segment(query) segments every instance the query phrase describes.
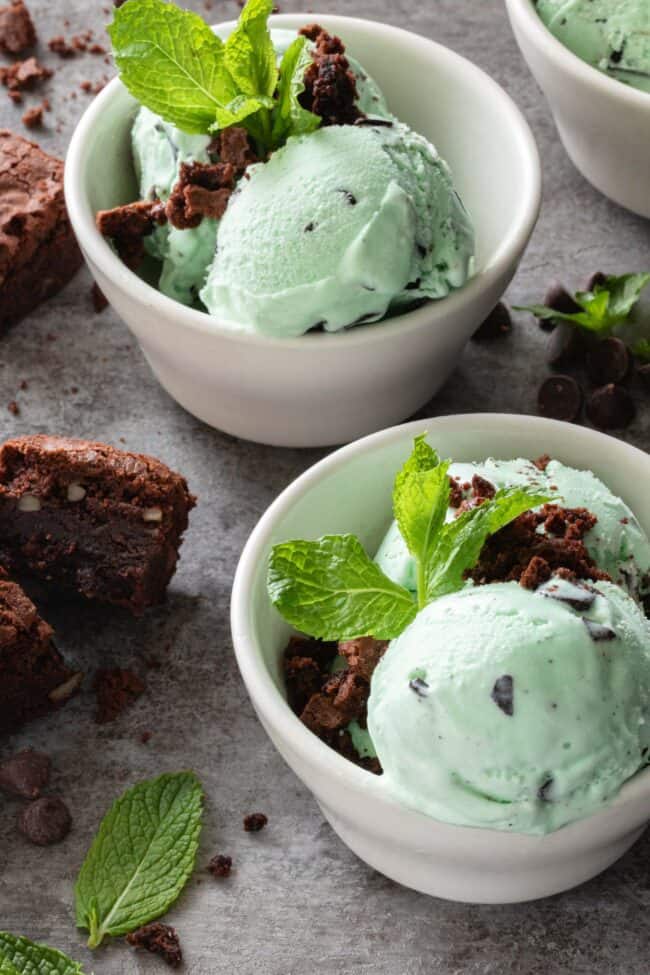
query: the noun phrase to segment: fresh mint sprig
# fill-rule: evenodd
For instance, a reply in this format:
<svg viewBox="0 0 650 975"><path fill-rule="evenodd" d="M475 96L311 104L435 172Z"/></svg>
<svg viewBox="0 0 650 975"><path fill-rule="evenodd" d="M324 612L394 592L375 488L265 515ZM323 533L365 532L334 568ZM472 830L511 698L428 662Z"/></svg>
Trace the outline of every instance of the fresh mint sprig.
<svg viewBox="0 0 650 975"><path fill-rule="evenodd" d="M607 276L603 283L597 284L592 291L576 293L572 298L582 311L571 313L563 313L543 305L515 306L515 310L532 312L538 319L564 321L604 338L617 326L625 323L644 289L650 282L650 272L618 276Z"/></svg>
<svg viewBox="0 0 650 975"><path fill-rule="evenodd" d="M412 622L418 611L434 599L462 588L467 570L474 566L488 537L526 511L548 501L548 496L521 488L506 488L450 522L446 522L451 488L448 473L450 461L441 461L422 435L415 439L412 453L396 477L393 494L394 513L398 526L417 567L417 601L407 589L390 580L367 554L358 538L352 534L326 536L315 541L295 540L274 545L269 561L267 587L271 602L294 628L320 639L337 640L366 636L387 640L395 638Z"/></svg>
<svg viewBox="0 0 650 975"><path fill-rule="evenodd" d="M0 932L0 975L83 975L82 967L60 951L31 941L24 937L16 936L6 932Z"/></svg>
<svg viewBox="0 0 650 975"><path fill-rule="evenodd" d="M141 103L181 130L195 134L211 134L235 125L243 125L254 139L261 157L280 145L291 135L314 130L320 125L320 118L299 106L298 97L304 89L304 73L310 61L306 38L297 39L286 52L279 71L267 21L273 9L273 0L248 0L240 15L238 24L226 42L217 37L201 17L162 0L129 0L116 10L108 31L122 82Z"/></svg>
<svg viewBox="0 0 650 975"><path fill-rule="evenodd" d="M97 948L106 936L125 934L163 914L180 894L193 869L201 826L203 792L199 781L192 772L168 773L136 785L116 801L104 818L80 871L75 888L77 926L89 930L88 947Z"/></svg>

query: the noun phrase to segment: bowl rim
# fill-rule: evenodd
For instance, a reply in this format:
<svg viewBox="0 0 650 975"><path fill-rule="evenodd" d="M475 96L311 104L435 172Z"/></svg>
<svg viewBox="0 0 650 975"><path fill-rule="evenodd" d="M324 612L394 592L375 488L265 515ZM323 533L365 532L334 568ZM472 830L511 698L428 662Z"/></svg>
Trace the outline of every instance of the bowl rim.
<svg viewBox="0 0 650 975"><path fill-rule="evenodd" d="M604 94L619 98L623 101L650 112L650 93L625 84L602 71L582 59L555 37L537 13L532 0L504 0L513 19L517 18L530 36L535 34L541 47L556 67L565 69L577 80L589 84L598 89Z"/></svg>
<svg viewBox="0 0 650 975"><path fill-rule="evenodd" d="M609 450L646 467L650 476L650 454L623 441L598 431L564 422L523 414L469 413L419 419L374 433L340 448L311 466L285 488L266 510L247 539L237 566L232 589L230 614L232 642L239 670L250 697L265 728L270 727L280 740L285 741L304 764L316 769L358 797L372 800L382 808L412 816L435 827L490 835L498 842L500 837L531 839L530 835L480 827L460 826L439 821L409 808L382 789L381 779L355 765L337 753L308 730L291 710L262 660L253 633L253 615L248 595L276 524L311 487L346 465L351 458L374 452L384 445L402 440L406 441L426 430L430 437L440 427L451 433L470 425L487 434L494 428L521 432L522 426L529 428L532 436L537 430L541 439L551 431L562 434L570 440L579 437L586 445L607 442ZM570 823L556 831L533 838L538 842L608 815L614 807L621 806L650 791L650 765L625 782L612 802L588 817Z"/></svg>
<svg viewBox="0 0 650 975"><path fill-rule="evenodd" d="M519 159L527 184L508 233L503 237L482 268L463 287L438 302L433 301L393 319L333 333L315 333L294 338L272 337L226 328L208 313L182 305L145 282L123 264L96 228L95 215L82 188L84 184L85 155L96 125L113 99L127 93L118 77L113 79L88 107L77 124L67 153L65 169L65 197L70 218L82 248L89 261L115 285L134 300L146 305L177 326L225 340L260 346L317 350L325 342L334 347L350 348L354 345L390 341L393 337L434 325L431 315L438 323L492 286L510 269L532 233L541 207L542 183L541 163L534 136L522 113L508 93L478 66L447 47L425 37L385 23L350 17L313 13L309 17L345 35L346 25L354 25L372 37L384 37L388 34L399 35L407 42L426 50L430 57L460 66L499 101L519 144ZM298 27L304 23L305 14L280 14L270 17L270 27ZM217 30L230 28L235 21L225 21L214 26Z"/></svg>

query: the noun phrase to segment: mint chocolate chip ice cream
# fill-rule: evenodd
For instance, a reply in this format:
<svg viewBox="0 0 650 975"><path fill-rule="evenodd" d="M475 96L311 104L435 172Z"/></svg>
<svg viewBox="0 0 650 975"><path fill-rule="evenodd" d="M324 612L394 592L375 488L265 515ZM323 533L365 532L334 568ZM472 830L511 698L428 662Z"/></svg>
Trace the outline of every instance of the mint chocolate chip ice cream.
<svg viewBox="0 0 650 975"><path fill-rule="evenodd" d="M533 592L513 582L468 588L430 603L391 645L373 674L368 709L368 729L383 769L385 789L409 807L448 823L544 834L599 810L614 798L620 787L648 761L650 742L650 626L635 602L613 583L596 583L593 587L554 578Z"/></svg>
<svg viewBox="0 0 650 975"><path fill-rule="evenodd" d="M564 0L536 0L537 12L546 25L559 41L584 61L615 79L646 92L650 92L650 7L645 0Z"/></svg>

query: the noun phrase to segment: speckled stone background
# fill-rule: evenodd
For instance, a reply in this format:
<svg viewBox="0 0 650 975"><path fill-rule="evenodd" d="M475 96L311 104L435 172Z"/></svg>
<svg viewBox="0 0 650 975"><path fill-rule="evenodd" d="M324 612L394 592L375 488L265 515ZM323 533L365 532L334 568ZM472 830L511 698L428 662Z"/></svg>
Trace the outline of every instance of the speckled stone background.
<svg viewBox="0 0 650 975"><path fill-rule="evenodd" d="M54 765L52 789L64 795L74 815L74 829L62 845L44 850L29 845L14 830L18 804L0 797L0 927L58 946L99 975L161 971L163 962L114 942L91 957L74 925L72 883L98 822L112 799L131 783L162 771L192 766L201 777L207 794L206 821L195 877L167 919L179 929L191 975L301 975L312 971L328 975L489 975L647 975L650 970L650 836L600 878L566 895L523 906L481 907L444 903L400 888L357 861L325 823L314 801L276 753L253 714L232 655L228 621L229 592L239 552L257 519L276 495L323 452L277 450L240 442L205 427L177 407L158 386L129 334L111 309L94 316L89 296L90 278L84 270L62 294L13 330L0 344L0 431L3 436L42 431L93 437L157 455L185 474L199 498L167 605L138 621L86 606L49 609L60 647L88 673L83 693L62 712L0 743L0 756L28 744L51 753ZM384 20L439 40L478 63L504 85L525 112L539 142L545 173L545 198L540 222L509 297L519 303L539 300L549 277L565 274L576 287L591 270L639 270L650 266L649 224L609 204L586 184L569 162L555 134L549 110L519 56L499 0L320 0L320 10ZM511 338L488 346L471 345L444 391L423 411L423 415L476 410L534 412L536 387L543 372L543 335L521 315ZM46 89L53 105L40 141L61 154L89 97L79 89L80 82L112 73L101 57L86 55L62 62L43 47L43 60L57 71ZM146 675L148 693L115 723L101 728L93 722L92 671L100 664L131 666ZM93 28L100 38L108 10L97 0L29 0L41 39ZM231 853L237 869L230 880L216 883L204 870L215 852ZM269 829L255 836L242 832L241 815L258 808L270 815ZM650 445L650 409L645 408L625 436L644 449ZM21 130L20 111L0 92L0 124ZM207 16L215 21L236 16L236 0L214 0ZM147 671L142 660L150 655L160 659L161 669ZM283 11L305 9L301 1L280 0ZM4 405L16 398L21 414L12 416ZM148 745L140 742L143 731L153 732ZM188 5L204 11L203 0Z"/></svg>

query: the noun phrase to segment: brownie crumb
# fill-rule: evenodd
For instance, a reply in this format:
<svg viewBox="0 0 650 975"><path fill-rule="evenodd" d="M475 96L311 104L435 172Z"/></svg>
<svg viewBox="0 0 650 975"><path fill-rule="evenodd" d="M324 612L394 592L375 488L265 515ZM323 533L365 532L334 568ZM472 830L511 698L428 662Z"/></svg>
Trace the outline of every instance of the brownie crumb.
<svg viewBox="0 0 650 975"><path fill-rule="evenodd" d="M232 867L232 858L226 855L218 854L211 859L207 868L214 878L226 878L231 875Z"/></svg>
<svg viewBox="0 0 650 975"><path fill-rule="evenodd" d="M28 9L22 0L13 0L8 5L0 7L0 50L12 54L19 54L34 46L37 40L35 28Z"/></svg>
<svg viewBox="0 0 650 975"><path fill-rule="evenodd" d="M146 730L140 734L140 742L144 745L148 744L152 737L152 732L147 730Z"/></svg>
<svg viewBox="0 0 650 975"><path fill-rule="evenodd" d="M40 797L28 805L19 814L17 824L19 830L25 838L36 845L43 846L51 845L62 841L69 833L72 823L71 815L64 801L58 796Z"/></svg>
<svg viewBox="0 0 650 975"><path fill-rule="evenodd" d="M140 948L161 956L166 963L172 967L179 967L182 963L182 951L177 933L173 927L157 922L152 922L127 935L126 940L133 947Z"/></svg>
<svg viewBox="0 0 650 975"><path fill-rule="evenodd" d="M312 63L308 68L304 76L305 89L299 98L301 105L308 110L321 117L323 125L353 124L363 115L356 103L358 96L355 77L345 53L345 47L339 37L329 35L320 25L312 24L301 29L299 33L315 43L315 48L312 52Z"/></svg>
<svg viewBox="0 0 650 975"><path fill-rule="evenodd" d="M533 461L534 466L540 471L545 472L552 459L549 454L544 454Z"/></svg>
<svg viewBox="0 0 650 975"><path fill-rule="evenodd" d="M43 124L44 105L38 105L30 108L23 114L22 121L25 126L29 128L34 128L39 127Z"/></svg>
<svg viewBox="0 0 650 975"><path fill-rule="evenodd" d="M243 827L246 832L258 832L265 828L268 822L268 818L265 814L257 812L246 815L243 820Z"/></svg>
<svg viewBox="0 0 650 975"><path fill-rule="evenodd" d="M97 710L95 719L98 724L111 723L145 691L145 684L136 674L129 670L116 668L98 670L94 686L97 697Z"/></svg>
<svg viewBox="0 0 650 975"><path fill-rule="evenodd" d="M165 208L167 219L176 229L188 229L197 227L204 217L219 219L223 216L234 187L234 167L228 163L203 164L199 163L181 163L178 182L173 188Z"/></svg>
<svg viewBox="0 0 650 975"><path fill-rule="evenodd" d="M101 234L112 239L120 257L127 266L133 270L137 269L145 257L143 238L152 234L157 226L167 222L164 205L159 201L139 201L108 210L99 211L96 217L96 224Z"/></svg>
<svg viewBox="0 0 650 975"><path fill-rule="evenodd" d="M47 786L50 776L51 764L48 756L28 748L17 753L4 761L0 766L0 789L6 793L23 798L33 800L38 798L43 788Z"/></svg>
<svg viewBox="0 0 650 975"><path fill-rule="evenodd" d="M7 404L7 409L12 415L16 416L20 414L20 408L18 404L14 399Z"/></svg>
<svg viewBox="0 0 650 975"><path fill-rule="evenodd" d="M79 49L77 46L70 43L65 39L63 35L58 35L51 38L48 42L48 48L62 59L66 59L74 57Z"/></svg>
<svg viewBox="0 0 650 975"><path fill-rule="evenodd" d="M258 158L252 147L248 133L243 127L234 126L223 130L213 139L208 147L208 154L213 161L231 165L236 175L239 176L244 173L248 166L257 162Z"/></svg>
<svg viewBox="0 0 650 975"><path fill-rule="evenodd" d="M494 498L496 491L495 486L489 481L478 474L474 474L471 483L474 497L478 499L489 499Z"/></svg>
<svg viewBox="0 0 650 975"><path fill-rule="evenodd" d="M0 67L0 81L9 89L9 93L32 89L38 84L51 77L52 71L44 66L33 56L22 61L16 61L8 67Z"/></svg>
<svg viewBox="0 0 650 975"><path fill-rule="evenodd" d="M344 641L339 644L339 653L345 657L349 668L352 673L364 679L369 683L373 673L388 648L388 641L379 641L369 637L364 637L348 641Z"/></svg>
<svg viewBox="0 0 650 975"><path fill-rule="evenodd" d="M91 297L94 310L96 314L100 314L108 305L108 301L96 282L92 285L91 293Z"/></svg>
<svg viewBox="0 0 650 975"><path fill-rule="evenodd" d="M521 576L520 581L520 585L526 589L535 590L542 584L551 578L551 569L547 561L539 556L534 556L530 561Z"/></svg>

